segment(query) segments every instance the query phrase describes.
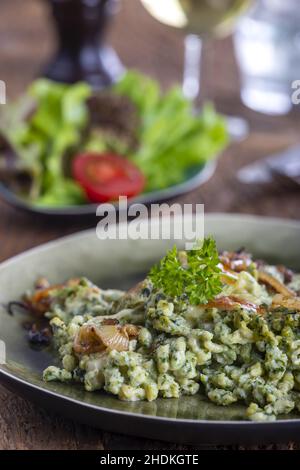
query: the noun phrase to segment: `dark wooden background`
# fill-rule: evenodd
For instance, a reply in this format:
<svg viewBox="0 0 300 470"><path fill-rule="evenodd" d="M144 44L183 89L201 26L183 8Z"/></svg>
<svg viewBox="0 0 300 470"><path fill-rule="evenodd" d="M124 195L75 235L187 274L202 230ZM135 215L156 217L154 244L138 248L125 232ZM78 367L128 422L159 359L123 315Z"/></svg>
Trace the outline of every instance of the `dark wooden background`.
<svg viewBox="0 0 300 470"><path fill-rule="evenodd" d="M250 188L240 185L235 178L237 169L245 164L282 149L299 141L300 107L285 117L268 117L248 110L241 105L239 98L239 80L230 39L206 44L203 68L203 93L210 99L215 101L219 110L231 114L243 115L250 121L251 135L244 142L232 145L221 158L217 171L213 178L198 190L180 200L184 202L205 202L205 211L249 213L300 219L300 204L299 191L291 190L273 185L266 188ZM7 391L0 385L0 449L178 449L189 448L178 445L127 437L95 430L49 413ZM0 79L6 81L9 98L17 96L32 79L39 74L55 46L49 21L46 0L1 0L0 21ZM159 24L146 13L137 0L123 0L123 6L109 33L109 38L127 67L135 67L159 79L164 87L180 81L182 74L183 38L181 33ZM46 241L95 225L95 221L70 220L56 221L30 216L20 213L0 202L0 261ZM300 449L300 437L298 443L287 443L267 448Z"/></svg>

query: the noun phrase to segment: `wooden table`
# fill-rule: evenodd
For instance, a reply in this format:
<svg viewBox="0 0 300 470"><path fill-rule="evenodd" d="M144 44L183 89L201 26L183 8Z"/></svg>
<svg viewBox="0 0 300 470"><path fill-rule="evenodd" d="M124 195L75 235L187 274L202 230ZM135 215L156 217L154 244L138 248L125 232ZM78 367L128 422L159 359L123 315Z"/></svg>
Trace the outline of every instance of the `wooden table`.
<svg viewBox="0 0 300 470"><path fill-rule="evenodd" d="M218 109L229 114L243 115L250 121L251 134L246 141L231 146L222 157L215 176L200 189L180 200L184 202L204 202L206 211L249 213L300 219L299 192L276 187L249 189L238 184L235 175L238 168L249 162L299 141L300 114L298 108L287 117L271 118L249 111L240 104L239 95L238 76L230 39L212 44L205 48L203 91L207 97L216 101ZM5 390L0 385L0 449L180 449L188 447L111 434L80 425L45 411ZM0 20L0 79L6 80L9 97L15 97L37 75L51 54L53 43L44 2L37 0L2 0ZM148 16L137 0L123 0L123 7L110 32L110 40L117 50L125 65L129 67L136 67L160 79L164 87L181 80L183 47L181 33L164 27ZM55 221L26 215L9 208L0 202L0 261L36 245L85 228L95 226L95 219L88 222L76 221ZM269 447L300 449L300 442Z"/></svg>

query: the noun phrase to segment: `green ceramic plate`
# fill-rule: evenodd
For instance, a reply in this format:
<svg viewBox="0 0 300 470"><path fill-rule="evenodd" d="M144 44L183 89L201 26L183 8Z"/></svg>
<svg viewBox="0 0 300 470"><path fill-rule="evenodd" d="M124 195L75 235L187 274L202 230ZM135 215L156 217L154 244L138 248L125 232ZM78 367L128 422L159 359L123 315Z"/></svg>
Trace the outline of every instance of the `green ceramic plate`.
<svg viewBox="0 0 300 470"><path fill-rule="evenodd" d="M24 318L21 314L9 316L5 308L0 307L0 338L5 342L7 351L7 364L0 366L0 380L7 387L42 406L53 409L72 418L107 430L153 438L192 443L218 443L284 441L298 437L300 432L300 416L293 415L273 423L254 423L245 420L245 408L239 405L224 407L216 406L199 395L177 399L159 399L154 402L125 403L105 393L88 393L80 386L73 386L57 383L42 383L41 372L50 363L54 363L51 350L37 351L29 347L22 324ZM84 275L104 287L128 288L142 278L153 262L157 261L174 242L158 241L98 240L93 230L59 240L42 246L11 259L0 266L0 305L20 297L25 290L31 287L37 277L44 275L54 282L60 282L70 277ZM296 222L245 216L215 214L206 216L205 232L215 236L220 249L234 249L244 246L257 256L276 262L282 262L293 268L300 269L300 223Z"/></svg>

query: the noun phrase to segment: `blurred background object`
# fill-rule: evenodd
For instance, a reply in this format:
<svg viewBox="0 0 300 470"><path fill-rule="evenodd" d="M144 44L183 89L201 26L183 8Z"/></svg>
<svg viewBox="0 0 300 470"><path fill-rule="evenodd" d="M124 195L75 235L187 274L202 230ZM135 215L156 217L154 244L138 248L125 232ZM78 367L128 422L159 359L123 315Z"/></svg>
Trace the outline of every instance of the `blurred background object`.
<svg viewBox="0 0 300 470"><path fill-rule="evenodd" d="M201 84L201 61L203 40L207 38L221 38L225 37L231 33L237 20L247 9L252 4L252 0L168 0L162 2L159 0L141 0L143 4L152 16L164 24L184 30L186 34L185 41L185 53L183 79L183 91L185 96L190 100L195 101L199 95ZM236 117L231 118L227 117L229 132L234 139L241 140L248 134L248 125L244 119Z"/></svg>
<svg viewBox="0 0 300 470"><path fill-rule="evenodd" d="M228 115L240 115L250 123L251 133L248 139L238 145L233 145L220 159L217 172L209 183L185 197L184 201L200 201L205 203L207 211L220 211L258 213L272 215L284 215L297 218L299 213L299 194L295 191L286 191L278 197L278 192L265 189L257 196L252 185L244 185L237 181L236 175L239 168L284 149L299 142L299 114L296 106L291 114L281 117L275 117L259 114L246 107L241 105L238 74L231 37L219 40L213 37L203 43L202 80L202 96L215 103L218 111ZM44 64L50 61L56 51L55 31L48 15L50 2L38 0L27 0L26 4L21 0L2 0L1 5L0 30L0 78L7 83L8 100L23 93L26 87L35 78L41 75ZM123 0L121 12L113 17L112 27L108 28L106 42L114 48L128 69L135 68L159 80L164 90L179 82L182 76L184 49L184 42L178 28L167 27L152 17L139 0ZM0 203L2 214L16 218L16 212L11 212ZM27 240L32 243L31 231ZM294 79L300 78L295 75Z"/></svg>
<svg viewBox="0 0 300 470"><path fill-rule="evenodd" d="M141 0L143 4L150 14L163 24L182 29L186 32L185 47L186 51L183 89L185 96L192 100L196 99L200 90L200 72L202 45L203 38L212 37L222 38L230 34L238 18L251 4L253 0L166 0L162 2L159 0Z"/></svg>
<svg viewBox="0 0 300 470"><path fill-rule="evenodd" d="M256 163L248 165L239 170L238 175L238 179L242 182L248 184L270 183L275 179L279 184L284 185L290 189L292 186L299 190L300 184L300 146L298 145L277 154L269 156Z"/></svg>
<svg viewBox="0 0 300 470"><path fill-rule="evenodd" d="M300 77L300 7L299 0L260 0L253 7L249 13L242 18L237 27L234 40L237 57L241 72L241 98L245 105L259 112L276 115L287 113L292 108L291 93L291 84L295 79Z"/></svg>
<svg viewBox="0 0 300 470"><path fill-rule="evenodd" d="M95 88L101 88L109 85L118 79L123 72L123 68L118 57L113 49L103 44L104 36L111 17L116 12L118 5L118 0L47 0L51 8L58 42L55 56L45 71L46 76L53 80L69 83L73 83L82 80L86 81Z"/></svg>

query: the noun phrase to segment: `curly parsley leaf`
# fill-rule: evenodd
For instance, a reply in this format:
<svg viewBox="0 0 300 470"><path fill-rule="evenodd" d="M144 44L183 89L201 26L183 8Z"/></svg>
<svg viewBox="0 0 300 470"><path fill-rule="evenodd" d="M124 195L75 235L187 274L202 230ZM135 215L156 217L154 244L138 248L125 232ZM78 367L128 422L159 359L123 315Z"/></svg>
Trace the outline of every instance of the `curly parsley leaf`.
<svg viewBox="0 0 300 470"><path fill-rule="evenodd" d="M186 295L190 303L195 305L206 303L220 293L222 288L221 277L220 278L221 271L219 267L219 258L215 242L213 238L207 237L201 245L196 245L193 250L182 253L174 246L160 262L152 268L148 276L155 288L163 291L166 295L176 298Z"/></svg>

